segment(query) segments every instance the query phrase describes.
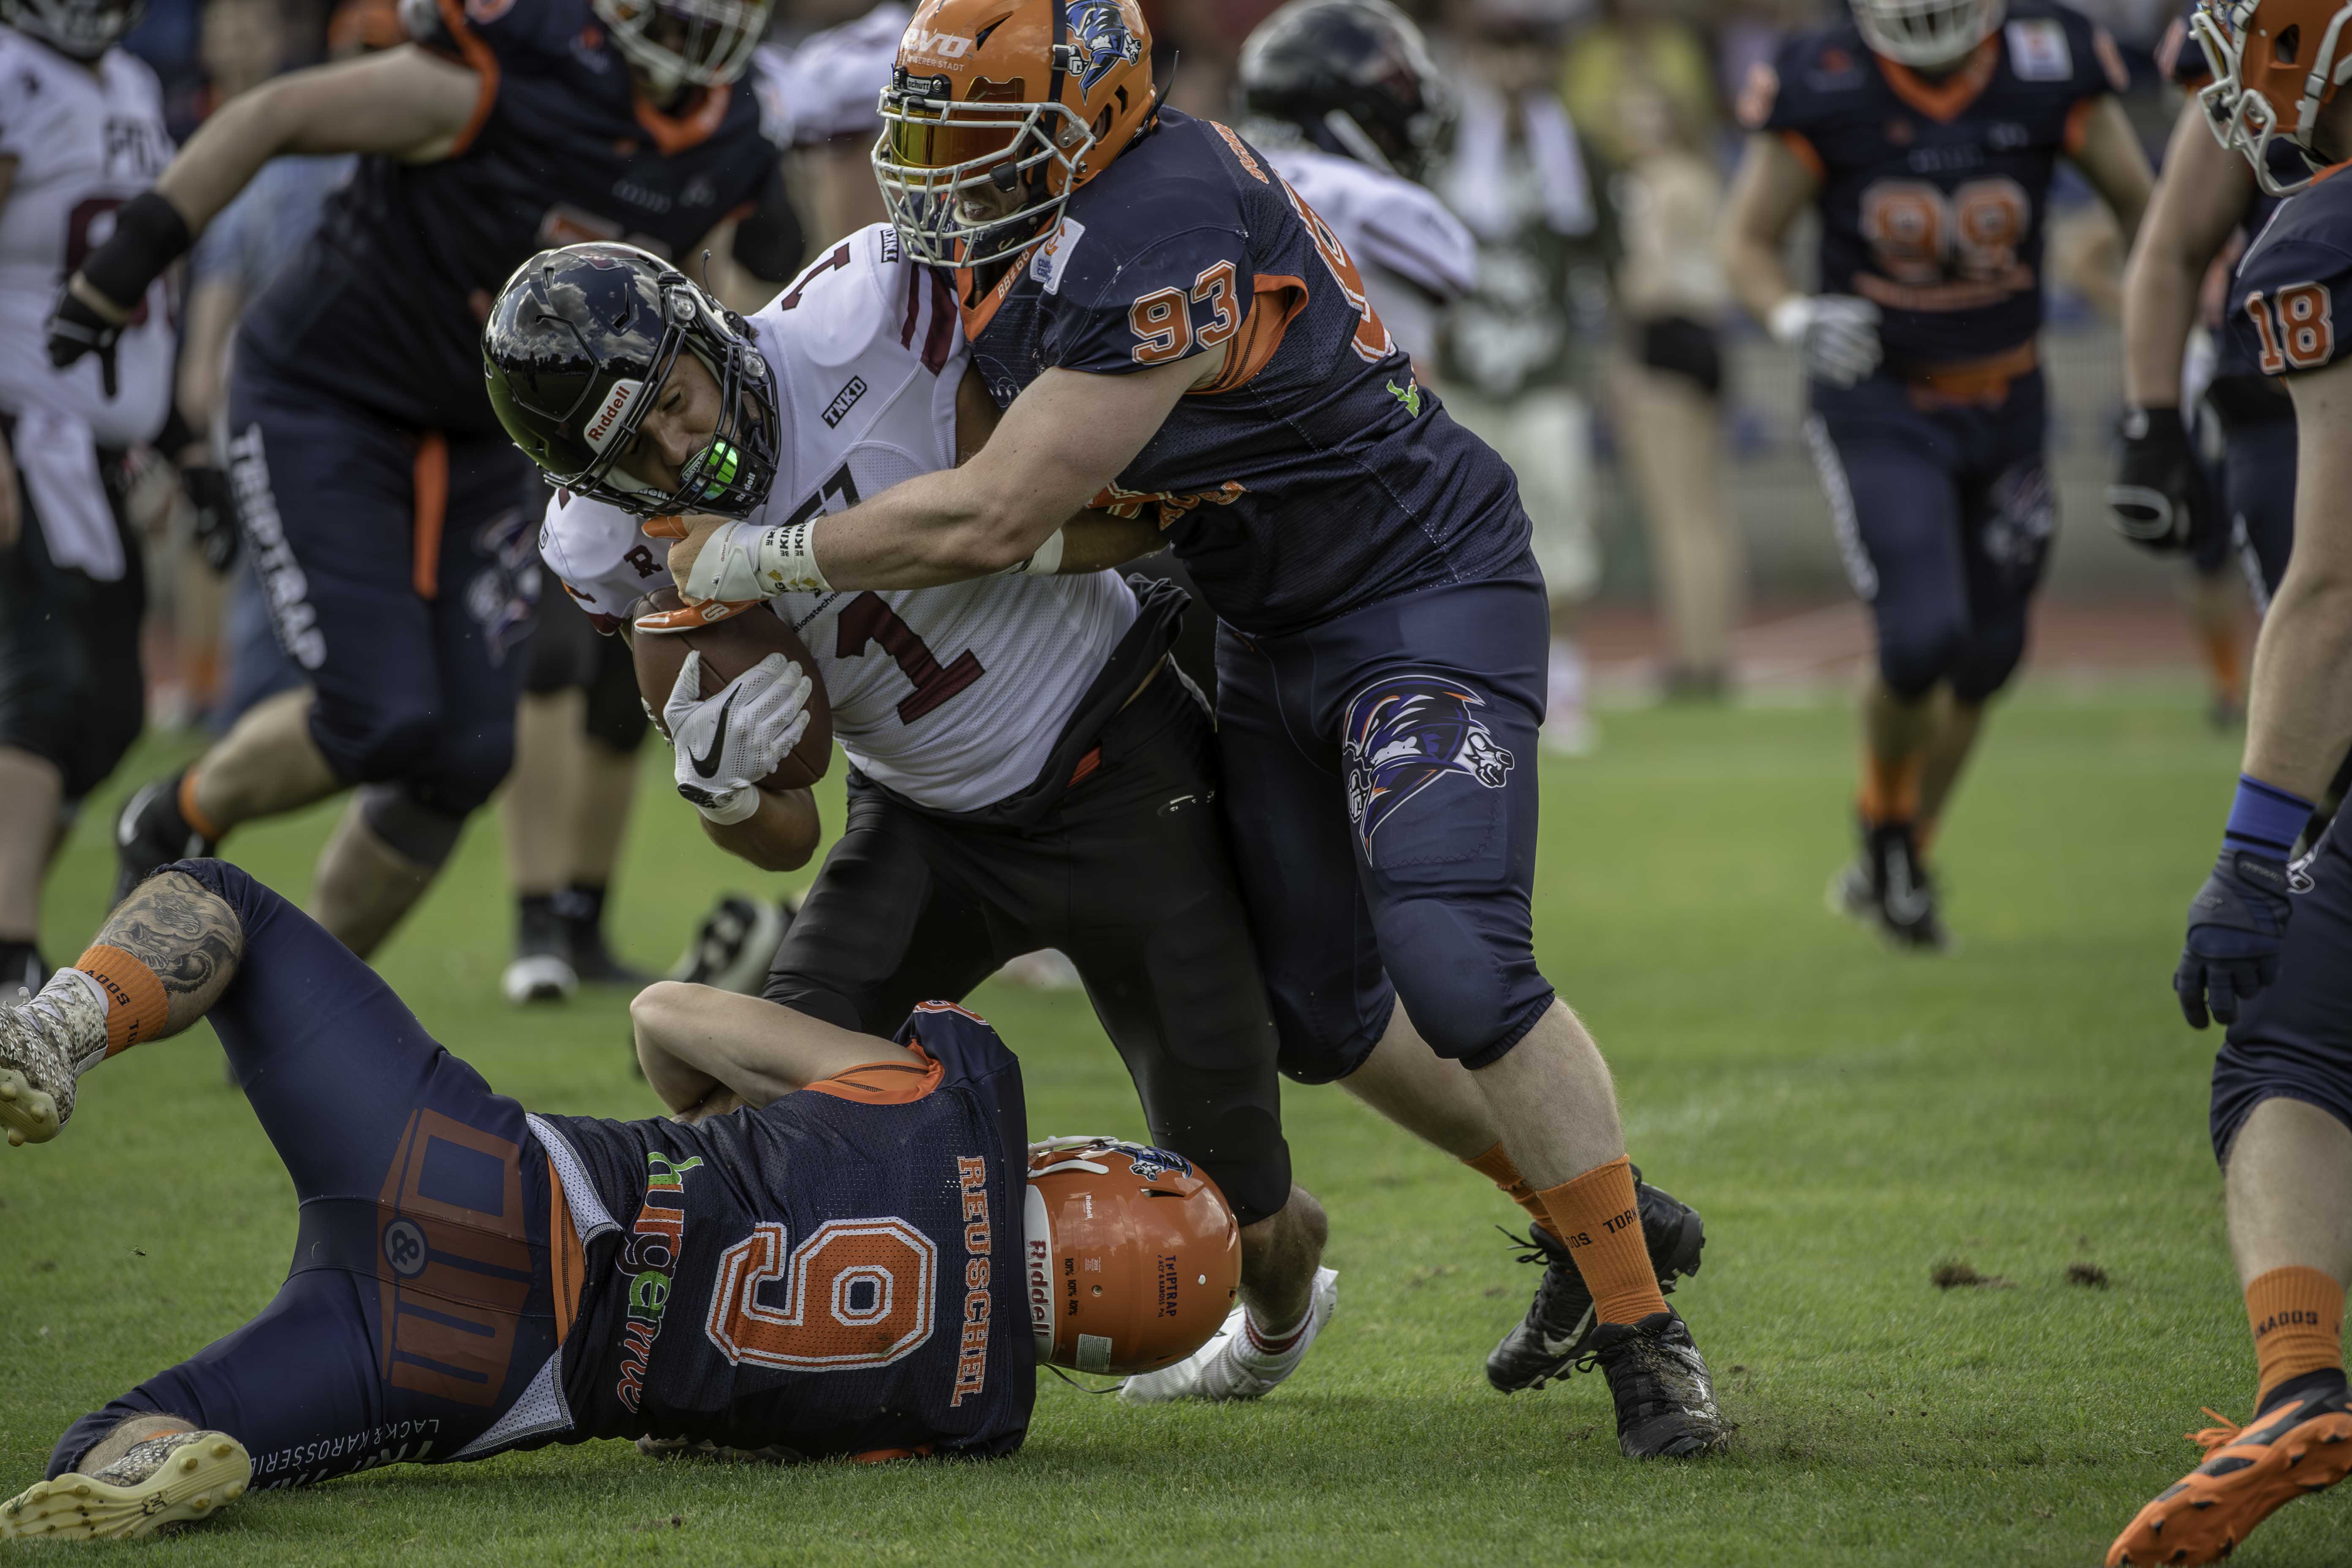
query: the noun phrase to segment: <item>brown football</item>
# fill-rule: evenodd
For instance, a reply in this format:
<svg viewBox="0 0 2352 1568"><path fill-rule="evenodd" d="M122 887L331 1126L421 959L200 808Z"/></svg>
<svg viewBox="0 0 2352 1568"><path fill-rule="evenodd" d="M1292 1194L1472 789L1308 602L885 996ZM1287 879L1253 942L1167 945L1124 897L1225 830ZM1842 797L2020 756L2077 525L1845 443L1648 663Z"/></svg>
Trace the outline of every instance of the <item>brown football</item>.
<svg viewBox="0 0 2352 1568"><path fill-rule="evenodd" d="M810 721L800 742L775 772L760 783L772 789L804 788L822 777L829 767L833 748L833 729L826 690L809 650L790 626L762 605L746 606L726 618L687 629L656 633L631 627L630 639L637 686L656 726L667 731L660 716L689 651L702 654L702 694L709 697L771 653L783 653L815 681L807 704ZM681 602L673 587L664 587L638 605L637 613L677 610Z"/></svg>

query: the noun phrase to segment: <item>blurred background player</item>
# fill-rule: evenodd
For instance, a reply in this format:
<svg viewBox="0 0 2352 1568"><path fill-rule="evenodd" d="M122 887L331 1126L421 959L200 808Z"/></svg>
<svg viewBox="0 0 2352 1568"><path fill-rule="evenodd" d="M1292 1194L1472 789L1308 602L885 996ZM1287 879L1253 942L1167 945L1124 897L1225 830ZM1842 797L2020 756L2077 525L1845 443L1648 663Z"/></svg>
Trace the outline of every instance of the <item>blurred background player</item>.
<svg viewBox="0 0 2352 1568"><path fill-rule="evenodd" d="M110 774L142 731L147 708L140 650L146 589L141 543L126 515L130 449L154 441L201 463L204 455L171 420L176 303L171 284L155 274L140 282L109 362L58 370L40 349L41 325L63 276L79 264L121 208L146 188L173 155L154 72L116 44L140 16L137 0L0 0L0 998L39 986L48 972L37 947L40 896L49 863L79 804Z"/></svg>
<svg viewBox="0 0 2352 1568"><path fill-rule="evenodd" d="M1591 388L1606 336L1607 269L1612 236L1584 149L1559 92L1569 31L1579 12L1572 0L1468 0L1457 38L1461 50L1460 121L1434 186L1476 239L1476 287L1446 317L1436 356L1447 410L1508 462L1533 531L1532 548L1548 595L1551 627L1543 747L1570 756L1589 752L1597 738L1588 708L1586 663L1572 631L1576 610L1600 582L1601 560L1593 526Z"/></svg>
<svg viewBox="0 0 2352 1568"><path fill-rule="evenodd" d="M1853 21L1796 37L1753 76L1740 108L1750 134L1725 223L1725 265L1743 305L1780 340L1802 351L1812 412L1805 426L1855 590L1873 610L1878 668L1864 696L1858 858L1832 880L1831 902L1904 949L1937 952L1949 945L1926 857L1992 697L2008 683L2025 652L2029 607L2056 527L2056 494L2045 465L2046 390L2038 358L2045 208L2056 158L2072 159L2112 210L2126 239L2137 230L2151 179L2137 137L2115 96L2126 84L2116 45L2077 12L2040 0L1853 0ZM1808 206L1821 221L1817 292L1801 292L1782 261L1782 241Z"/></svg>
<svg viewBox="0 0 2352 1568"><path fill-rule="evenodd" d="M2339 289L2352 299L2352 185L2328 176L2352 156L2352 95L2345 92L2352 6L2340 0L2244 0L2199 10L2192 24L2214 77L2209 124L2269 195L2288 195L2250 243L2238 268L2230 329L2260 374L2283 382L2295 405L2296 499L2293 552L2261 627L2241 776L2211 872L2192 900L2173 989L2191 1026L2220 1021L2228 1032L2213 1065L2209 1131L2223 1175L2228 1232L2258 1367L2252 1417L2196 1433L2205 1459L2148 1503L2110 1546L2106 1563L2210 1563L2227 1557L2278 1506L2336 1484L2352 1470L2352 1404L2341 1347L2345 1289L2352 1278L2352 857L2337 822L2299 859L2294 847L2352 741L2352 369L2336 306Z"/></svg>
<svg viewBox="0 0 2352 1568"><path fill-rule="evenodd" d="M2245 647L2242 628L2250 584L2257 607L2267 604L2284 571L2292 543L2295 464L2294 405L2232 323L2246 303L2235 282L2236 261L2278 205L2259 185L2246 159L2215 141L2203 104L2193 95L2179 110L2147 213L2124 276L2123 313L2126 408L2122 452L2109 498L2118 532L2152 552L2189 553L2194 567L2193 614L2215 678L2217 721L2244 718ZM2203 54L2177 20L2158 53L2171 79L2195 94L2212 80ZM2200 459L2210 426L2217 426L2221 446L2218 487ZM2200 395L2189 395L2200 367L2205 371ZM2200 336L2211 344L2201 356L2194 349Z"/></svg>
<svg viewBox="0 0 2352 1568"><path fill-rule="evenodd" d="M538 584L527 466L504 439L479 389L476 334L491 296L510 268L552 238L630 234L669 253L733 258L738 221L776 175L754 94L735 88L767 21L767 6L731 0L578 1L520 7L414 2L403 18L415 44L277 79L215 114L152 189L125 205L111 237L76 271L51 320L51 358L110 357L128 299L182 253L270 156L288 152L366 153L299 263L284 271L241 325L228 405L231 462L245 536L268 589L279 642L309 682L257 706L194 765L135 795L118 823L121 892L164 860L212 851L234 826L359 787L320 859L312 901L322 923L363 955L388 935L452 851L465 819L505 777Z"/></svg>

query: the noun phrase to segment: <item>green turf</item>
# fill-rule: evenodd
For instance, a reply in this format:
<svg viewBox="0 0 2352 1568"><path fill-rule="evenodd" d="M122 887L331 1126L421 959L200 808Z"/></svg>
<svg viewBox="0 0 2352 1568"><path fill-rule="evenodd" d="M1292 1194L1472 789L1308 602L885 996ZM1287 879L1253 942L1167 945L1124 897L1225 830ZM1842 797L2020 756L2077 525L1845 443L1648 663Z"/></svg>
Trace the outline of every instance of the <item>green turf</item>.
<svg viewBox="0 0 2352 1568"><path fill-rule="evenodd" d="M2141 1501L2187 1467L2200 1403L2244 1415L2252 1374L2205 1133L2206 1039L2181 1026L2166 985L2181 920L2225 810L2236 752L2203 728L2187 686L2029 691L2000 716L1942 847L1959 957L1898 958L1822 910L1822 884L1845 848L1851 730L1841 708L1609 715L1599 757L1544 766L1548 806L1538 928L1546 972L1586 1016L1615 1066L1635 1159L1707 1216L1706 1270L1679 1295L1738 1430L1731 1456L1696 1467L1635 1467L1616 1456L1605 1389L1592 1378L1506 1400L1485 1387L1479 1362L1533 1284L1492 1226L1517 1217L1488 1187L1327 1088L1286 1095L1297 1176L1328 1205L1341 1309L1298 1377L1257 1406L1136 1411L1045 1379L1027 1449L1003 1463L771 1470L652 1464L613 1442L445 1468L397 1468L297 1493L261 1495L152 1555L210 1561L656 1561L1585 1562L1629 1564L2091 1563ZM91 1079L60 1142L0 1157L0 1490L32 1480L69 1419L243 1321L270 1297L295 1229L289 1186L203 1032L125 1057ZM621 997L520 1014L496 999L509 920L494 822L484 819L382 967L430 1027L506 1091L546 1110L635 1115L656 1109L625 1068ZM1142 1129L1133 1100L1083 1000L986 988L976 1000L1025 1061L1034 1132ZM625 951L665 963L713 890L761 882L703 844L651 759L614 924ZM47 936L60 957L89 932L111 872L100 811L79 831L56 879ZM2237 1559L2251 1565L2352 1562L2343 1504L2329 1498L2287 1509ZM243 863L299 893L328 814L241 834ZM1941 1291L1930 1269L1958 1258L2002 1284ZM117 780L124 790L170 758L152 745ZM2105 1269L2104 1289L2068 1284L2074 1261Z"/></svg>

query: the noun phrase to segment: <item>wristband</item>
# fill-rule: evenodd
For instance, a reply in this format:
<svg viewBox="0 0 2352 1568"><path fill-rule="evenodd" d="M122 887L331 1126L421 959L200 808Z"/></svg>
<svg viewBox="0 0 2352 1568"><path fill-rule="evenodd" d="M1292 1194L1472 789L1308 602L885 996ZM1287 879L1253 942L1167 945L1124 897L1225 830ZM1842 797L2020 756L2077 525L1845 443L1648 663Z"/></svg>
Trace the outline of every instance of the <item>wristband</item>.
<svg viewBox="0 0 2352 1568"><path fill-rule="evenodd" d="M1063 530L1057 529L1030 556L1010 567L1004 569L1001 574L1026 574L1049 575L1058 573L1065 552L1066 542Z"/></svg>
<svg viewBox="0 0 2352 1568"><path fill-rule="evenodd" d="M2273 859L2285 859L2314 810L2313 802L2242 773L2222 842L2225 851L2246 851Z"/></svg>
<svg viewBox="0 0 2352 1568"><path fill-rule="evenodd" d="M1801 294L1791 296L1773 307L1768 315L1766 322L1768 331L1774 340L1785 346L1797 347L1802 341L1813 315L1812 300Z"/></svg>
<svg viewBox="0 0 2352 1568"><path fill-rule="evenodd" d="M730 826L744 821L756 814L760 806L759 791L755 786L745 786L719 798L716 804L695 803L698 813L707 821L717 826Z"/></svg>
<svg viewBox="0 0 2352 1568"><path fill-rule="evenodd" d="M831 589L814 556L814 520L782 525L763 531L758 543L757 572L769 597L786 592L825 592Z"/></svg>
<svg viewBox="0 0 2352 1568"><path fill-rule="evenodd" d="M134 310L150 285L170 264L192 249L194 239L186 222L168 199L151 188L117 209L112 235L85 259L79 271L84 280L122 310Z"/></svg>

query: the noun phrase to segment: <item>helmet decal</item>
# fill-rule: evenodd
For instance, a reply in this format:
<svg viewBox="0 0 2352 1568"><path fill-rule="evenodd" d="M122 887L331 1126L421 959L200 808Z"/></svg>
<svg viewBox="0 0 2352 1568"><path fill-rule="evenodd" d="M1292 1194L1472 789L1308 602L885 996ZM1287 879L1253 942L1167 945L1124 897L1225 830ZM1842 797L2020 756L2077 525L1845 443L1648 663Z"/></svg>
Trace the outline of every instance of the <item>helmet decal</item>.
<svg viewBox="0 0 2352 1568"><path fill-rule="evenodd" d="M1078 0L1067 9L1069 42L1077 62L1081 93L1090 92L1118 64L1135 64L1141 56L1141 44L1128 26L1115 0Z"/></svg>

